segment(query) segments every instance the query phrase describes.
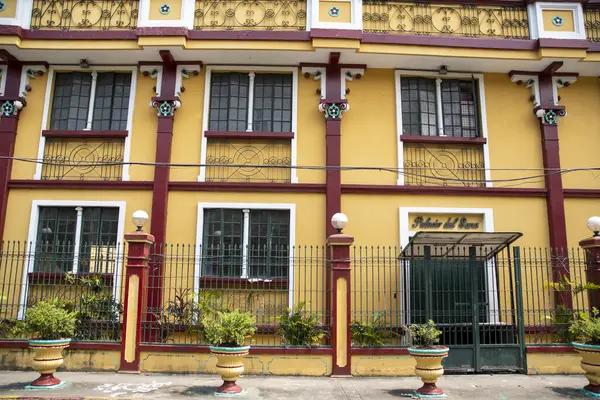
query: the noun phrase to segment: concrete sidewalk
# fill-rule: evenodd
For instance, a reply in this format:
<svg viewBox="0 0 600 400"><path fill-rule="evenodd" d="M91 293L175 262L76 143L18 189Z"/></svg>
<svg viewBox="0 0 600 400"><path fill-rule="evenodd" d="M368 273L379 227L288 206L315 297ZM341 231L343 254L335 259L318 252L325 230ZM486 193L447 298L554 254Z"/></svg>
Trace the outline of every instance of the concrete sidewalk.
<svg viewBox="0 0 600 400"><path fill-rule="evenodd" d="M39 376L33 372L0 371L0 399L106 399L110 398L127 399L194 399L214 398L214 389L222 383L215 375L126 374L82 372L60 372L55 375L68 383L61 388L50 390L23 390L24 386ZM412 390L419 387L420 380L416 377L378 378L352 378L257 376L244 376L237 382L247 390L244 395L236 397L243 399L290 399L349 400L368 399L378 400L412 398ZM456 375L441 377L439 384L446 392L449 399L591 399L578 390L587 383L583 375L569 376L560 375L544 376L504 375Z"/></svg>

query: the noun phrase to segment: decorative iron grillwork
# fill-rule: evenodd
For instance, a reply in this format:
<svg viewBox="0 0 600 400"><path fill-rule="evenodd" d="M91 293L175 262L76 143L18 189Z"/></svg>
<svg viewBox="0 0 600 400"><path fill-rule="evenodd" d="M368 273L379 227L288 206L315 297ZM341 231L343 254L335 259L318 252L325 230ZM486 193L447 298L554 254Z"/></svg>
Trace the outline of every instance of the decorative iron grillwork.
<svg viewBox="0 0 600 400"><path fill-rule="evenodd" d="M64 139L47 139L44 154L44 165L42 169L42 179L48 179L113 180L121 180L124 149L124 139Z"/></svg>
<svg viewBox="0 0 600 400"><path fill-rule="evenodd" d="M585 27L586 32L586 36L588 40L596 42L600 42L600 8L583 8L584 15Z"/></svg>
<svg viewBox="0 0 600 400"><path fill-rule="evenodd" d="M212 30L232 30L236 29L253 30L297 30L301 31L306 29L306 0L223 0L219 1L197 0L196 4L194 28L201 30L205 29Z"/></svg>
<svg viewBox="0 0 600 400"><path fill-rule="evenodd" d="M290 182L291 149L290 141L253 141L249 142L229 140L212 140L208 142L206 164L215 164L206 168L206 180L220 182L260 182L281 183Z"/></svg>
<svg viewBox="0 0 600 400"><path fill-rule="evenodd" d="M404 144L404 161L405 185L414 186L456 186L479 187L485 186L485 166L482 146L448 145L429 145L420 144Z"/></svg>
<svg viewBox="0 0 600 400"><path fill-rule="evenodd" d="M363 5L363 31L368 32L447 36L482 37L524 39L529 39L528 16L526 7L482 7L471 5L454 5L450 6L415 3L408 3L373 1L366 0Z"/></svg>
<svg viewBox="0 0 600 400"><path fill-rule="evenodd" d="M136 29L139 10L139 0L120 1L116 0L35 0L32 13L31 29L36 30L44 29L63 30L95 29L100 30L131 30Z"/></svg>

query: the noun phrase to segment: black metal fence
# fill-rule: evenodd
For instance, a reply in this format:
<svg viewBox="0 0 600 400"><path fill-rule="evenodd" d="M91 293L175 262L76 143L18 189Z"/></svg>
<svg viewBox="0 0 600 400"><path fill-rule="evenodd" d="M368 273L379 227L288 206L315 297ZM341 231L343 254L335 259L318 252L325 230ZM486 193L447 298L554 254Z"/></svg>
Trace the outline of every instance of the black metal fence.
<svg viewBox="0 0 600 400"><path fill-rule="evenodd" d="M443 332L440 342L447 345L494 344L537 344L570 343L569 325L579 312L589 312L588 294L591 289L587 284L585 255L582 250L559 251L537 248L508 248L497 254L485 247L456 249L450 251L445 247L422 248L408 256L402 254L400 249L393 247L357 247L353 249L352 319L353 346L369 347L376 346L409 346L410 342L406 327L413 323L424 323L431 318ZM523 326L523 337L519 338L519 325Z"/></svg>
<svg viewBox="0 0 600 400"><path fill-rule="evenodd" d="M77 313L78 322L73 340L113 342L120 341L123 306L122 302L123 296L122 290L126 248L121 244L104 245L96 245L64 243L35 243L13 241L1 243L0 251L0 338L11 339L21 339L12 332L16 322L24 317L27 309L42 300L53 300L59 302L62 307Z"/></svg>
<svg viewBox="0 0 600 400"><path fill-rule="evenodd" d="M246 246L207 247L188 245L155 245L151 253L148 306L143 313L142 337L144 342L186 345L203 345L201 319L215 312L231 309L237 309L254 314L257 324L257 333L251 345L266 346L327 346L330 333L330 322L327 310L326 267L325 248L321 246L271 247Z"/></svg>

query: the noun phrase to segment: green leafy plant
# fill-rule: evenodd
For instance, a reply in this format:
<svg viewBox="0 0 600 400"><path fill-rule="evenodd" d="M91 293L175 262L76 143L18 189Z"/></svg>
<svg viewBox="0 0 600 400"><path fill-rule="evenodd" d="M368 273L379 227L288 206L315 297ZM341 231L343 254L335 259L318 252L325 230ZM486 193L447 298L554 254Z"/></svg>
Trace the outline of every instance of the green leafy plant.
<svg viewBox="0 0 600 400"><path fill-rule="evenodd" d="M439 338L443 332L436 328L434 321L429 320L424 324L414 324L408 327L409 332L414 346L427 349L431 348L435 348L435 344L439 343Z"/></svg>
<svg viewBox="0 0 600 400"><path fill-rule="evenodd" d="M585 313L580 313L569 328L570 333L573 335L574 340L585 344L600 345L600 313L597 308L594 307L591 312L591 316Z"/></svg>
<svg viewBox="0 0 600 400"><path fill-rule="evenodd" d="M204 337L209 345L225 347L241 347L245 345L246 341L254 335L255 331L256 319L252 314L240 312L238 309L233 311L218 311L215 316L208 316L204 318L202 322L204 329Z"/></svg>
<svg viewBox="0 0 600 400"><path fill-rule="evenodd" d="M17 323L13 330L15 335L28 334L37 339L44 340L55 340L72 338L75 332L77 317L75 312L69 311L62 307L61 302L57 299L52 300L41 301L26 311L24 320Z"/></svg>
<svg viewBox="0 0 600 400"><path fill-rule="evenodd" d="M288 309L278 318L279 322L279 326L277 332L282 339L285 345L311 347L319 344L325 335L325 330L319 325L320 319L320 315L312 313L306 309L306 302L300 302L294 310Z"/></svg>
<svg viewBox="0 0 600 400"><path fill-rule="evenodd" d="M353 321L351 324L351 331L352 345L359 347L373 347L382 346L387 343L384 342L398 335L398 334L386 328L383 323L382 319L384 315L379 313L374 315L370 323L364 323L360 321Z"/></svg>

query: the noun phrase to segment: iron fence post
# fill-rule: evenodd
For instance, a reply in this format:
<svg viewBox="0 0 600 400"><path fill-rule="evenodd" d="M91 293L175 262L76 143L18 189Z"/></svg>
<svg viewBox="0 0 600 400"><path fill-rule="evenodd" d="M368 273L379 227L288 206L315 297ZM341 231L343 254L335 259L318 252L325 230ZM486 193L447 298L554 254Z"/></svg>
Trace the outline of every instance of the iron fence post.
<svg viewBox="0 0 600 400"><path fill-rule="evenodd" d="M148 274L150 248L154 241L154 236L143 232L136 232L124 235L128 245L124 305L123 325L122 330L121 353L120 372L139 372L140 362L140 354L139 345L141 340L142 330L142 314L146 308L147 296Z"/></svg>
<svg viewBox="0 0 600 400"><path fill-rule="evenodd" d="M331 327L332 337L333 359L332 376L347 376L351 375L351 332L350 328L351 316L351 270L350 247L353 243L354 237L341 233L329 236L327 241L330 264L331 288L331 307L332 323Z"/></svg>
<svg viewBox="0 0 600 400"><path fill-rule="evenodd" d="M514 263L513 263L515 271L514 275L515 282L517 314L518 332L518 338L521 351L521 366L524 371L527 372L527 361L525 340L524 317L523 291L521 279L522 275L521 268L521 262L520 247L516 245L513 249Z"/></svg>

